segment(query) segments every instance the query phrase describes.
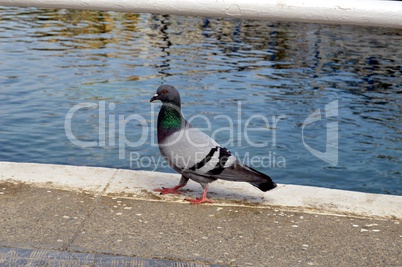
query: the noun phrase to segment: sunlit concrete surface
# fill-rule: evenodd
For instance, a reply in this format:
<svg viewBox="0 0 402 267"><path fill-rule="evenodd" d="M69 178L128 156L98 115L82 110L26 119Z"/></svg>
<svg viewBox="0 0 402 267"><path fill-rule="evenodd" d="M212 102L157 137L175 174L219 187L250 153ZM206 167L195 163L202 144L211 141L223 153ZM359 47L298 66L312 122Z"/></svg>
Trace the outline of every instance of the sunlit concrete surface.
<svg viewBox="0 0 402 267"><path fill-rule="evenodd" d="M163 187L171 187L177 184L180 178L179 174L174 174L144 171L75 166L39 164L24 163L0 162L0 180L15 182L21 182L44 187L78 191L82 191L129 198L185 203L184 199L188 197L196 197L202 194L201 185L191 182L184 188L182 195L160 195L152 189ZM208 196L214 200L216 205L253 205L294 209L301 211L346 215L353 215L373 217L402 219L402 197L398 196L378 194L372 194L307 186L300 186L279 184L276 189L263 193L249 184L221 181L216 181L210 185Z"/></svg>
<svg viewBox="0 0 402 267"><path fill-rule="evenodd" d="M101 168L1 162L0 167L0 266L97 266L312 266L399 266L401 262L402 232L400 211L402 197L377 195L310 187L283 185L270 192L262 193L250 186L240 183L212 183L210 197L215 200L215 204L193 205L185 202L183 198L198 196L201 192L199 184L191 183L181 196L158 195L151 190L155 187L175 185L179 175L159 173ZM387 211L380 212L380 206Z"/></svg>

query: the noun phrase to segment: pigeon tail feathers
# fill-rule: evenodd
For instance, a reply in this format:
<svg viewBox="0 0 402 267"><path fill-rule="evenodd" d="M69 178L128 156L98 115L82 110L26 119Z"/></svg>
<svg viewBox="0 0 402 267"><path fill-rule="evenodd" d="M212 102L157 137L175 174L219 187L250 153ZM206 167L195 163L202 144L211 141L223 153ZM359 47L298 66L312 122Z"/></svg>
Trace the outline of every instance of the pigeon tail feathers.
<svg viewBox="0 0 402 267"><path fill-rule="evenodd" d="M249 183L251 184L259 189L264 192L271 190L277 187L277 184L271 181L267 181L267 182L253 182Z"/></svg>
<svg viewBox="0 0 402 267"><path fill-rule="evenodd" d="M271 190L277 187L277 184L274 182L272 180L269 176L265 174L260 172L255 169L248 166L247 166L249 169L260 175L260 177L264 179L266 181L258 182L250 182L250 184L251 184L259 189L264 192Z"/></svg>

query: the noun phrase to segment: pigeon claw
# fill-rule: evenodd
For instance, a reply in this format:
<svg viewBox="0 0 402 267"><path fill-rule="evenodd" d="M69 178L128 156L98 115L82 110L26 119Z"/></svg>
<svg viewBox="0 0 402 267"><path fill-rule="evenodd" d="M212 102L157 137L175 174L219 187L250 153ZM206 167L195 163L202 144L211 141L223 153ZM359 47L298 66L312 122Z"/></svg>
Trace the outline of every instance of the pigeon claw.
<svg viewBox="0 0 402 267"><path fill-rule="evenodd" d="M168 194L181 194L181 192L177 191L180 187L176 186L175 187L169 188L161 187L163 188L154 189L155 192L160 192L161 195Z"/></svg>
<svg viewBox="0 0 402 267"><path fill-rule="evenodd" d="M211 203L213 203L213 201L209 199L203 197L201 198L197 198L193 199L189 198L190 199L186 199L184 200L188 201L193 204Z"/></svg>
<svg viewBox="0 0 402 267"><path fill-rule="evenodd" d="M211 203L213 203L213 201L207 198L208 185L207 183L204 187L203 185L204 189L204 190L201 198L190 199L186 199L184 200L188 201L193 204Z"/></svg>

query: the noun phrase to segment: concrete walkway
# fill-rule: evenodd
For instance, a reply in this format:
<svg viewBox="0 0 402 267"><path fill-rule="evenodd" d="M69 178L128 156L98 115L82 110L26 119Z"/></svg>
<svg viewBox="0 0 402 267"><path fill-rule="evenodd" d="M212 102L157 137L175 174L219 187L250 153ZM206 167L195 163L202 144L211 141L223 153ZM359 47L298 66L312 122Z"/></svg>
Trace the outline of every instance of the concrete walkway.
<svg viewBox="0 0 402 267"><path fill-rule="evenodd" d="M201 186L191 182L181 196L157 195L151 188L176 185L179 175L160 173L101 168L0 162L0 266L321 266L402 266L402 197L361 193L302 186L282 185L270 192L262 193L245 183L216 182L211 184L209 197L215 200L215 204L191 205L182 200L201 195Z"/></svg>

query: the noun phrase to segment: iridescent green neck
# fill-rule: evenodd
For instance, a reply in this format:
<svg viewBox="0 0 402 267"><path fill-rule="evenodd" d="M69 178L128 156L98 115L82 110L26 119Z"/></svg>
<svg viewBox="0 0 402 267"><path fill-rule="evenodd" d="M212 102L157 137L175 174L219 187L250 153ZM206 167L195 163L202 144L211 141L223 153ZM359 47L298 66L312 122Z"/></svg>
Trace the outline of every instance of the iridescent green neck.
<svg viewBox="0 0 402 267"><path fill-rule="evenodd" d="M170 104L163 104L159 113L158 120L158 129L171 130L173 130L180 129L184 123L184 119L181 114L180 107L175 106Z"/></svg>

